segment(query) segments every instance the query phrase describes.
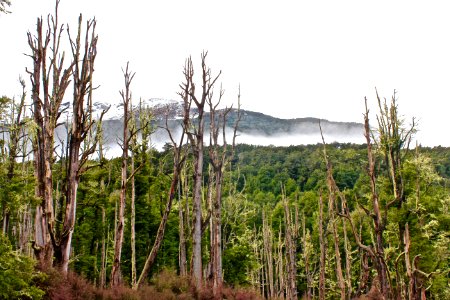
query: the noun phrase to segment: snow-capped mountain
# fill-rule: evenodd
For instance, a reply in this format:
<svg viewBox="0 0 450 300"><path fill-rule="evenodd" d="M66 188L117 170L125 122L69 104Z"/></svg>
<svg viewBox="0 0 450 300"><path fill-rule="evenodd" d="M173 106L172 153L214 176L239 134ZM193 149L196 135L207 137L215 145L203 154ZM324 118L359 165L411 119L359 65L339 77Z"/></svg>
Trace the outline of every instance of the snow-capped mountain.
<svg viewBox="0 0 450 300"><path fill-rule="evenodd" d="M149 108L153 111L155 116L160 116L164 114L167 109L174 118L177 116L181 116L182 112L182 103L179 101L167 99L153 98L150 99L137 101L133 102L133 109L136 113L139 109L139 105L145 108ZM116 103L110 105L108 110L104 117L104 120L119 120L123 118L123 103ZM94 110L94 115L100 115L102 111L108 108L108 104L98 102L93 104Z"/></svg>
<svg viewBox="0 0 450 300"><path fill-rule="evenodd" d="M253 111L243 110L243 116L239 125L237 142L258 145L265 145L286 146L304 144L315 144L321 142L319 123L320 121L326 142L359 143L364 143L363 125L359 123L347 122L335 122L313 118L281 119ZM181 101L162 99L148 99L133 104L133 109L137 115L139 106L151 109L154 120L153 126L155 130L152 136L152 145L160 150L166 142L170 142L167 133L163 128L165 121L165 115L168 114L170 129L176 137L181 133L181 120L183 112ZM104 140L108 157L120 156L121 151L118 141L120 141L123 130L123 103L109 104L98 102L93 104L94 116L100 116L101 112L109 107L108 111L105 115L103 121ZM229 114L228 125L228 135L231 136L232 132L231 128L236 118L236 109ZM65 134L65 130L57 130L61 139ZM209 123L209 114L206 114L205 123ZM205 143L209 140L208 131L205 135Z"/></svg>

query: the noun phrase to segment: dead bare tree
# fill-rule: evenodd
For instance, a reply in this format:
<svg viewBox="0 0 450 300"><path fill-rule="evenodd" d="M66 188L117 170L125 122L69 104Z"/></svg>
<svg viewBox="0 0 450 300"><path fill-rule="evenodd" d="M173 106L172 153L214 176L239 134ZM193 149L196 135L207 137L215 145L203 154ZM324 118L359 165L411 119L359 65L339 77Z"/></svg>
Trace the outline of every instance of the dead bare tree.
<svg viewBox="0 0 450 300"><path fill-rule="evenodd" d="M401 171L402 163L405 154L401 152L404 149L408 150L412 137L416 130L415 125L415 120L413 117L411 127L406 129L402 127L402 122L403 123L398 114L397 99L395 89L389 105L387 103L385 98L383 102L376 89L376 93L379 110L379 115L377 115L378 129L379 137L378 146L384 156L384 160L387 167L387 173L393 187L393 199L387 203L384 218L387 219L387 211L391 206L395 206L399 209L406 200L404 190L404 185ZM404 224L400 224L400 239L402 240L403 236Z"/></svg>
<svg viewBox="0 0 450 300"><path fill-rule="evenodd" d="M135 206L136 191L135 182L135 178L134 176L130 178L131 184L131 197L130 206L131 210L130 223L130 233L131 255L131 286L134 287L136 286L136 254L135 239L136 235L135 230L135 215L136 217ZM131 167L131 174L135 174L135 153L138 147L137 135L135 135L130 139L131 153L131 159L130 163ZM131 121L130 128L132 132L136 130L137 126L136 118L134 112L131 115ZM141 113L141 109L138 111Z"/></svg>
<svg viewBox="0 0 450 300"><path fill-rule="evenodd" d="M240 109L240 88L238 95L238 107L236 111L236 117L233 130L232 144L230 150L226 137L226 126L228 115L232 111L232 107L218 110L224 92L221 87L217 102L213 104L213 92L210 93L206 101L210 109L210 140L209 153L211 160L211 164L215 179L211 181L213 186L210 191L212 194L211 242L211 267L213 294L216 298L220 298L223 284L222 267L222 189L224 169L234 155L235 143L237 135L237 129L242 116ZM222 133L222 146L219 145L219 134Z"/></svg>
<svg viewBox="0 0 450 300"><path fill-rule="evenodd" d="M125 223L125 210L126 190L129 179L128 174L128 156L130 140L137 134L136 128L133 132L129 132L129 124L132 112L131 101L132 94L131 93L130 86L135 74L129 71L129 63L127 63L126 69L123 71L125 90L121 90L120 93L122 99L124 111L123 120L123 127L122 154L121 179L120 201L119 206L117 223L115 232L114 255L114 259L111 272L111 286L118 286L121 282L121 273L120 269L121 261L121 256ZM132 173L130 178L136 174Z"/></svg>
<svg viewBox="0 0 450 300"><path fill-rule="evenodd" d="M319 218L318 223L319 221L319 243L320 247L319 274L319 300L325 300L325 272L326 258L327 244L327 240L324 229L323 205L322 191L319 191Z"/></svg>
<svg viewBox="0 0 450 300"><path fill-rule="evenodd" d="M274 255L275 259L275 295L279 298L286 293L287 283L286 285L287 277L286 266L284 257L286 256L284 251L285 247L285 242L283 238L282 229L282 225L280 221L278 232L278 239L276 243L276 247Z"/></svg>
<svg viewBox="0 0 450 300"><path fill-rule="evenodd" d="M33 248L41 266L48 267L52 266L53 250L52 239L49 234L54 230L55 222L53 204L52 171L54 139L54 132L60 112L60 107L71 77L73 62L63 71L64 55L59 56L59 48L63 27L58 25L58 9L59 1L56 0L55 15L47 18L48 28L44 35L42 17L37 19L36 35L28 34L28 43L31 49L30 57L33 61L33 69L28 71L32 86L33 116L36 127L36 131L34 135L33 153L35 166L36 190L36 197L41 200L41 204L36 208L35 225L35 239L33 243ZM47 58L47 51L52 40L51 58ZM52 85L49 83L53 80Z"/></svg>
<svg viewBox="0 0 450 300"><path fill-rule="evenodd" d="M295 237L296 237L294 225L292 223L292 219L290 211L289 206L288 200L285 194L284 188L283 186L282 190L284 213L285 236L286 256L286 270L287 274L286 291L286 299L298 299L297 294L296 277L297 273L296 262L296 246Z"/></svg>
<svg viewBox="0 0 450 300"><path fill-rule="evenodd" d="M334 245L336 265L336 275L341 297L341 299L346 299L346 292L345 287L346 287L342 269L341 257L339 248L340 242L339 236L337 230L337 221L336 217L337 213L336 202L336 185L333 176L333 172L331 163L328 158L326 150L326 145L321 126L319 121L319 126L322 139L323 143L323 152L324 160L326 165L327 173L327 184L329 195L329 201L328 205L329 213L328 215L330 222Z"/></svg>
<svg viewBox="0 0 450 300"><path fill-rule="evenodd" d="M391 293L390 281L387 266L384 257L384 247L383 232L385 228L381 213L378 195L376 187L375 160L374 162L369 122L369 114L367 106L367 98L365 102L366 110L364 116L364 121L365 135L367 144L368 160L369 164L368 171L370 181L373 211L370 215L373 220L375 231L375 255L372 256L375 261L378 275L378 279L380 283L381 292L385 297L389 297Z"/></svg>
<svg viewBox="0 0 450 300"><path fill-rule="evenodd" d="M181 179L179 184L178 191L178 202L179 206L178 210L179 216L179 262L180 276L187 276L187 258L186 247L185 228L185 224L184 210L182 201L183 197L182 198L183 188L182 179Z"/></svg>
<svg viewBox="0 0 450 300"><path fill-rule="evenodd" d="M310 269L310 260L311 248L309 230L307 232L306 225L306 218L304 212L302 215L302 241L303 251L302 255L304 260L305 267L305 271L307 283L306 289L307 288L305 297L308 300L312 299L312 291L313 275Z"/></svg>
<svg viewBox="0 0 450 300"><path fill-rule="evenodd" d="M97 52L97 45L98 37L95 32L96 20L88 20L86 24L86 31L83 45L81 41L82 16L80 14L78 25L78 31L76 39L72 40L69 33L69 38L72 46L73 64L73 70L72 74L74 90L73 94L72 111L72 125L69 135L69 149L66 196L65 211L62 234L59 238L59 245L62 258L60 264L63 272L67 274L71 248L71 244L73 232L75 224L75 216L77 201L77 190L80 177L87 169L87 162L89 158L95 151L97 147L97 138L90 140L87 138L91 136L95 122L92 118L92 92L94 88L92 85L92 81L94 69L94 64ZM103 111L100 116L101 120L106 111ZM84 142L84 150L81 149Z"/></svg>
<svg viewBox="0 0 450 300"><path fill-rule="evenodd" d="M180 176L179 199L179 233L180 239L179 246L180 252L179 256L179 260L180 276L188 276L187 259L187 249L188 237L186 236L186 232L190 232L189 219L189 178L190 177L186 176L187 171L186 163L184 167L181 171ZM184 198L184 203L182 202Z"/></svg>
<svg viewBox="0 0 450 300"><path fill-rule="evenodd" d="M352 278L351 274L352 260L352 251L350 242L348 238L346 224L347 223L345 218L342 218L344 244L345 262L345 266L346 276L345 280L347 289L347 294L346 299L350 299L352 295Z"/></svg>
<svg viewBox="0 0 450 300"><path fill-rule="evenodd" d="M210 97L214 86L221 72L217 76L213 78L211 74L211 69L206 66L206 60L207 52L203 52L201 55L202 73L201 77L202 83L202 88L200 98L196 94L196 86L194 82L194 72L192 59L188 58L185 65L183 73L186 81L180 85L181 91L179 94L183 100L184 108L184 128L190 143L194 158L194 178L193 201L193 221L194 225L193 232L192 271L192 283L197 288L202 287L202 249L201 245L202 227L202 213L201 209L202 205L203 165L204 161L204 141L203 143L205 121L204 117L206 100ZM194 103L196 111L191 108ZM196 120L193 119L195 113Z"/></svg>
<svg viewBox="0 0 450 300"><path fill-rule="evenodd" d="M71 247L72 234L74 229L76 205L76 195L80 176L86 169L85 165L89 157L96 150L96 139L87 141L87 136L92 136L92 132L95 121L92 120L92 78L96 54L97 36L95 32L96 20L88 20L85 34L84 43L81 39L82 25L82 15L79 19L76 40L72 39L68 29L68 33L72 54L72 59L64 69L65 53L60 51L61 36L65 27L58 24L58 14L59 0L56 0L54 16L47 16L47 33L43 34L43 18L37 18L37 35L28 34L28 43L31 49L30 57L33 61L33 69L29 73L32 85L33 117L37 129L33 137L33 149L36 179L37 183L36 196L43 201L36 209L34 250L42 267L48 267L52 265L53 254L55 253L55 263L61 267L63 272L67 272ZM54 162L54 131L59 124L58 120L62 113L61 104L72 77L73 81L72 121L69 133L69 152L67 174L64 188L66 201L62 232L57 229L53 204L53 173L52 166ZM89 103L84 103L87 96ZM46 55L50 49L50 56Z"/></svg>
<svg viewBox="0 0 450 300"><path fill-rule="evenodd" d="M404 189L404 182L402 172L402 166L405 155L409 153L409 147L412 137L416 131L415 119L413 117L411 126L407 128L404 127L403 122L398 112L396 91L393 92L389 105L386 100L382 101L376 89L376 95L378 103L379 113L377 116L378 130L378 139L377 143L378 149L383 156L386 167L387 175L392 185L393 198L386 202L383 213L383 223L385 227L388 223L388 212L391 207L397 208L398 213L401 214L403 205L406 201L406 197ZM398 224L399 232L398 230L400 248L405 248L404 240L406 223L404 220L408 218L399 218ZM408 267L405 263L404 268Z"/></svg>
<svg viewBox="0 0 450 300"><path fill-rule="evenodd" d="M371 190L372 212L360 204L360 206L369 217L373 219L374 235L374 247L363 244L361 237L356 228L349 211L345 196L339 190L332 176L329 176L328 183L336 194L337 193L341 200L342 210L338 215L347 219L349 223L357 245L363 251L371 258L377 272L377 277L373 280L372 285L373 293L377 293L378 285L381 293L385 298L391 298L392 294L391 292L390 279L384 253L384 246L383 233L385 228L385 224L382 217L378 195L376 184L375 163L372 147L370 126L369 125L369 114L367 106L367 98L365 104L366 110L364 116L364 121L365 135L367 144L368 162L368 172ZM364 277L361 282L366 281L367 263L363 255L362 262L362 270Z"/></svg>
<svg viewBox="0 0 450 300"><path fill-rule="evenodd" d="M263 264L263 269L265 285L267 290L266 294L269 299L274 298L276 294L275 290L274 279L274 268L273 245L273 232L272 228L271 223L268 219L266 212L263 209L262 214L262 218L263 226L262 230L263 238L263 248L262 252Z"/></svg>
<svg viewBox="0 0 450 300"><path fill-rule="evenodd" d="M106 288L106 278L107 256L107 243L109 232L109 222L106 218L106 210L105 205L101 205L102 226L102 230L101 253L101 265L99 273L99 282L98 286L101 288ZM102 120L99 120L96 127L96 131L98 144L98 152L100 164L102 164L104 160L104 150L103 127ZM100 177L100 198L106 198L106 193L107 189L111 182L111 166L109 163L109 168L108 177L104 176Z"/></svg>
<svg viewBox="0 0 450 300"><path fill-rule="evenodd" d="M409 226L407 222L405 226L404 237L404 244L405 246L404 251L398 258L404 255L406 270L406 275L408 279L408 285L406 293L404 296L408 297L409 300L422 300L426 299L425 293L427 288L424 286L425 282L433 276L435 272L432 272L428 274L424 272L418 268L418 263L421 255L416 255L411 262L410 253L410 243L411 245L409 230Z"/></svg>

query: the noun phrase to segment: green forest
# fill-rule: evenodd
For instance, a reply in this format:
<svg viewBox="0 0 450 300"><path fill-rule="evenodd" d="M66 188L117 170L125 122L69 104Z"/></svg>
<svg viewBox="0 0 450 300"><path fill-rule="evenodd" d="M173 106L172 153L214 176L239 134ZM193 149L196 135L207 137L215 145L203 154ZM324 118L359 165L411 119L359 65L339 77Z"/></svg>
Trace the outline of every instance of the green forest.
<svg viewBox="0 0 450 300"><path fill-rule="evenodd" d="M180 135L175 134L168 126L170 111L155 111L139 103L132 95L134 73L127 64L123 69L123 86L120 91L123 108L123 129L118 142L122 150L120 158L105 157L102 122L105 111L98 117L93 114L95 82L94 66L97 50L96 20L84 20L80 14L78 27L66 32L59 21L57 0L55 13L47 18L37 18L36 32L28 33L30 65L18 88L21 97L7 96L0 97L0 213L0 299L428 299L450 299L450 147L423 147L413 139L419 125L403 118L395 93L387 99L375 93L366 99L363 117L365 144L326 143L326 132L322 134L323 144L284 147L248 145L239 140L239 123L245 117L240 110L241 94L237 94L235 108L219 106L225 93L220 85L220 72L214 73L207 65L207 51L201 54L201 64L194 66L191 58L187 58L182 73L184 79L178 88L184 115L179 119ZM152 145L152 134L160 124L155 120L162 120L169 139L161 151ZM61 125L66 130L67 141L58 140L54 130ZM71 118L62 118L64 101L70 101ZM67 35L69 51L64 53L61 35ZM377 104L378 111L368 111L370 102ZM1 1L2 12L9 2Z"/></svg>

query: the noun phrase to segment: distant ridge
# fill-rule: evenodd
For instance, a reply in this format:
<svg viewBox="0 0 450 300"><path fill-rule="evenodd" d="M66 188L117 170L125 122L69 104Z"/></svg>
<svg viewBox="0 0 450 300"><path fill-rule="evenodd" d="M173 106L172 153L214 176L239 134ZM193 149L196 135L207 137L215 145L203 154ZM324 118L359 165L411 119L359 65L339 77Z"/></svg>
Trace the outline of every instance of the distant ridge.
<svg viewBox="0 0 450 300"><path fill-rule="evenodd" d="M315 144L321 142L319 126L320 121L323 130L326 142L356 143L360 144L364 142L363 129L363 124L354 122L336 122L312 117L285 119L275 117L258 112L247 110L241 110L242 118L239 125L237 142L242 144L265 145L284 146L304 144ZM169 110L169 127L177 136L181 131L180 123L183 111L181 102L176 100L154 99L149 99L142 102L142 106L151 108L154 112L155 126L156 130L152 137L152 143L156 148L161 149L163 145L169 141L166 131L158 127L164 126L164 114ZM103 122L103 132L106 147L108 151L107 156L112 157L119 156L121 150L117 143L120 138L123 126L122 121L123 109L121 103L111 106ZM230 113L227 122L229 129L229 134L237 116L235 108ZM93 104L95 110L94 115L98 115L109 105L98 102ZM59 128L57 133L60 139L65 140L65 128ZM209 113L206 113L205 123L209 123ZM205 141L210 140L207 132ZM136 108L140 103L133 103Z"/></svg>

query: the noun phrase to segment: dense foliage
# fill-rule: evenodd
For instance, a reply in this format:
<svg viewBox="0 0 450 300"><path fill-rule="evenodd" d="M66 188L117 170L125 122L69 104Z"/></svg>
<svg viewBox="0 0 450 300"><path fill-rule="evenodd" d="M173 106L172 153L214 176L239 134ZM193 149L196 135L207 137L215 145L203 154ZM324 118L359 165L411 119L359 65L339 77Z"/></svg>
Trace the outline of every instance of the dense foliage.
<svg viewBox="0 0 450 300"><path fill-rule="evenodd" d="M297 240L298 294L306 294L307 278L304 256L308 252L313 290L318 287L317 266L319 261L318 202L319 191L326 193L326 168L323 158L322 145L311 145L286 147L238 145L232 163L233 168L225 175L223 211L223 257L224 279L228 285L252 286L258 288L261 283L258 273L264 268L258 249L263 249L263 224L267 221L274 238L274 249L285 246L282 238L285 226L282 202L284 192L292 210L296 212L304 228L300 228ZM448 297L449 232L450 220L448 209L450 202L449 191L450 169L448 165L450 149L441 147L431 148L421 148L407 153L403 169L407 203L402 209L391 216L394 220L405 219L409 224L411 239L411 256L420 255L419 267L422 271L433 275L427 280L428 294L437 299ZM108 275L111 267L114 227L120 182L120 159L104 159L100 166L90 169L81 178L78 193L78 205L71 268L92 282L98 282L102 272ZM143 159L147 163L136 175L136 234L137 270L141 269L154 239L164 207L170 183L171 150L168 146L164 152L136 153L137 163ZM367 160L364 145L332 144L327 147L329 159L334 163L333 175L340 190L346 195L353 218L357 221L364 239L370 243L370 220L357 205L369 205L368 177L366 173ZM180 193L170 217L165 238L155 266L150 272L155 275L165 269L177 270L179 265L179 209L189 204L185 197L191 197L189 190ZM13 190L4 182L1 187L2 195L7 191L17 196L19 204L10 207L12 223L7 233L15 248L25 253L30 248L31 236L22 245L24 216L32 213L36 201L31 197L20 197L29 193L26 186ZM33 275L32 264L29 259L4 254L2 258L20 262L28 267L21 266L25 278L9 277L8 282L27 288ZM129 217L127 217L122 269L125 282L130 280L130 262ZM386 231L386 238L393 255L399 246L395 225L391 223ZM380 195L388 195L391 187L386 175L380 175L378 179ZM25 179L32 166L26 163L16 165L18 178ZM331 298L338 291L332 271L326 285ZM352 286L357 286L360 266L356 262L351 269ZM384 174L385 167L381 161L377 167L379 174ZM104 264L106 268L102 270L102 250L106 254ZM54 164L55 173L62 167L59 162ZM203 237L207 248L208 229ZM350 236L351 248L356 249L355 243ZM334 268L332 258L326 268ZM205 187L209 179L205 168ZM342 223L338 223L338 231L342 234ZM189 175L185 174L183 180L190 180ZM203 260L208 261L208 250ZM341 250L344 255L344 245L340 244ZM330 247L328 257L333 255ZM203 214L207 217L207 206ZM54 182L56 191L59 183ZM328 205L325 200L325 212ZM353 261L357 258L353 252Z"/></svg>
<svg viewBox="0 0 450 300"><path fill-rule="evenodd" d="M34 270L35 261L31 258L25 255L21 254L16 250L12 249L9 239L7 237L0 233L0 299L42 299L44 295L44 291L35 285L43 279L44 275Z"/></svg>

